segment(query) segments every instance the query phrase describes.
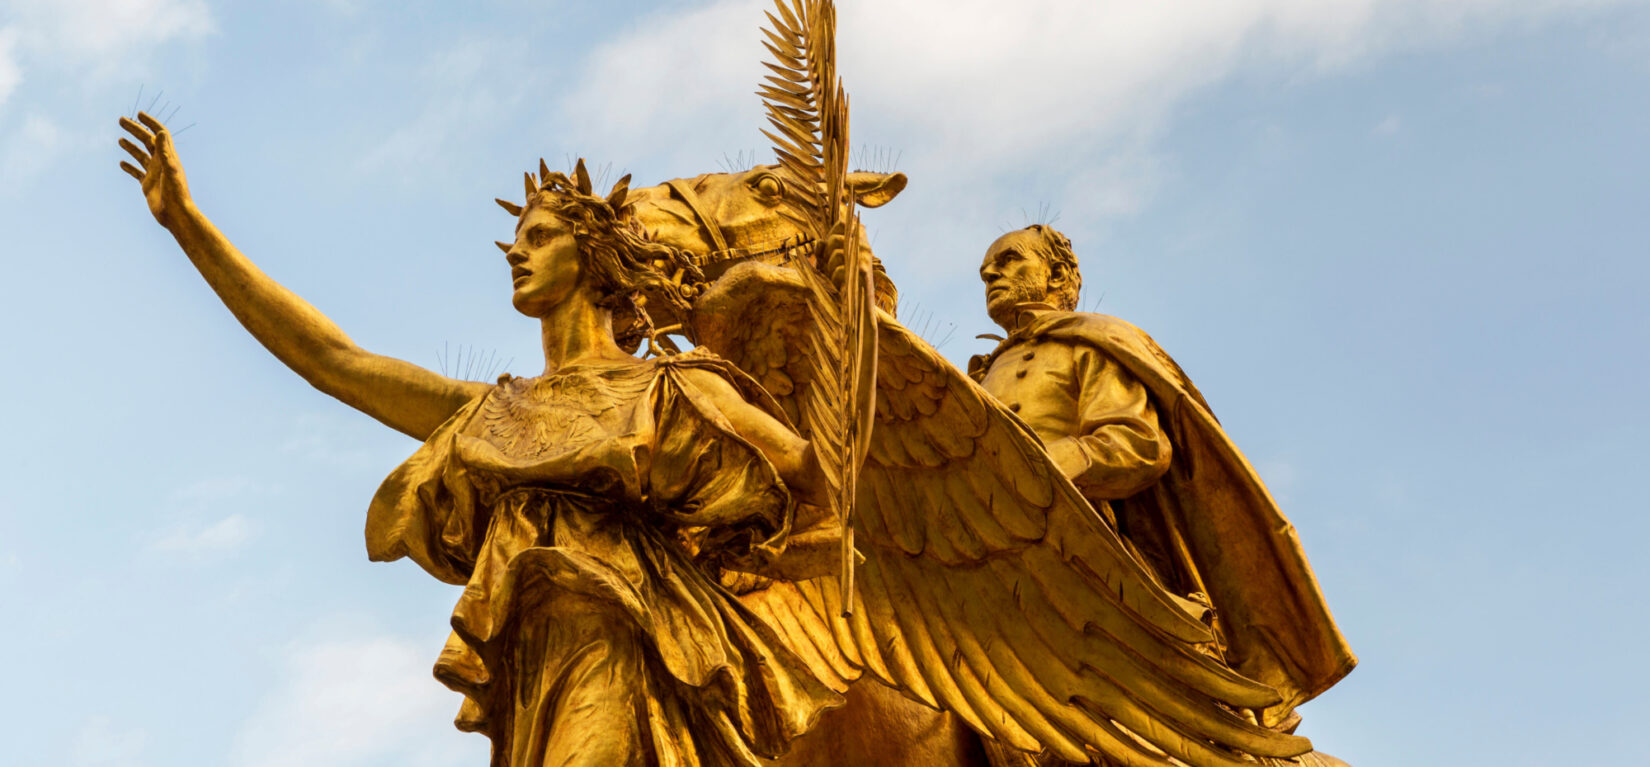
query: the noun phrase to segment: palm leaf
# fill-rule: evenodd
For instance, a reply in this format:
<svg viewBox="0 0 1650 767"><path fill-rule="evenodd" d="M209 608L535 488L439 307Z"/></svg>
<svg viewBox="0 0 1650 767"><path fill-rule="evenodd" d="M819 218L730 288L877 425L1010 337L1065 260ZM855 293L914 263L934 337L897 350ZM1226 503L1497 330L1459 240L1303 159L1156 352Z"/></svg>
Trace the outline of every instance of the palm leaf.
<svg viewBox="0 0 1650 767"><path fill-rule="evenodd" d="M814 324L802 345L813 372L801 411L801 425L822 465L828 499L844 530L842 561L842 603L846 612L852 606L853 568L852 502L857 493L857 475L867 448L872 413L876 334L872 313L869 253L859 249L859 223L846 187L849 139L848 100L835 71L835 8L832 0L775 0L775 12L767 13L766 46L774 60L765 64L772 73L759 88L772 129L763 132L773 142L778 163L796 177L805 191L792 201L818 246L810 258L799 259L794 265L802 275ZM843 248L827 248L831 234L842 234Z"/></svg>

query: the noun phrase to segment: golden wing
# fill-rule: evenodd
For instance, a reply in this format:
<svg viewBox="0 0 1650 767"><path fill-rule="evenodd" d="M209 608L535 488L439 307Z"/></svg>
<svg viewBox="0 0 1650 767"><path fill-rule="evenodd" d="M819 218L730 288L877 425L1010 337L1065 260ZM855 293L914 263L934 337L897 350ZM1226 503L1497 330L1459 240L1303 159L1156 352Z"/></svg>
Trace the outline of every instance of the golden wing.
<svg viewBox="0 0 1650 767"><path fill-rule="evenodd" d="M864 670L927 705L953 711L977 731L1029 752L1047 749L1068 760L1087 761L1089 748L1130 767L1188 764L1200 767L1254 764L1241 755L1289 757L1311 750L1308 740L1260 727L1236 710L1274 705L1279 695L1198 651L1212 633L1151 579L1118 538L1052 463L1028 428L913 333L879 312L875 421L856 499L855 534L864 562L857 568L854 613L845 618L834 579L778 584L746 600L822 678L843 688ZM732 269L701 301L700 341L752 374L784 402L809 385L799 349L782 344L788 324L808 322L798 311L776 310L804 289L790 271L749 263Z"/></svg>

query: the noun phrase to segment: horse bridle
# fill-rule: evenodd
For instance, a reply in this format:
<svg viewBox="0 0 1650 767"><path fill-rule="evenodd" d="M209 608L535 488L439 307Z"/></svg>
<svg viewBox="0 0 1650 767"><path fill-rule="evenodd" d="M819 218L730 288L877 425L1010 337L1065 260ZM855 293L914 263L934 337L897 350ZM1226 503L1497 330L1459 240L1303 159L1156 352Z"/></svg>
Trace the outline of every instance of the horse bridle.
<svg viewBox="0 0 1650 767"><path fill-rule="evenodd" d="M707 234L716 247L712 252L703 257L707 264L716 256L730 251L720 227L713 219L707 216L693 188L683 179L674 179L666 182L667 187L679 198L683 201L695 217L700 228Z"/></svg>

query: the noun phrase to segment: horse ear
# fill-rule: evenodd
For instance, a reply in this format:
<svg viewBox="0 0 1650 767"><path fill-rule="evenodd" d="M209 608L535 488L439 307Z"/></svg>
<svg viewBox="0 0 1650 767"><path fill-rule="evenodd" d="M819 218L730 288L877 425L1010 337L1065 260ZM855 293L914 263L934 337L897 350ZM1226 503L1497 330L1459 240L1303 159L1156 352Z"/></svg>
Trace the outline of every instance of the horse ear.
<svg viewBox="0 0 1650 767"><path fill-rule="evenodd" d="M852 172L847 175L847 185L856 202L864 207L873 208L879 207L890 201L904 189L908 180L904 173L885 174L866 172Z"/></svg>

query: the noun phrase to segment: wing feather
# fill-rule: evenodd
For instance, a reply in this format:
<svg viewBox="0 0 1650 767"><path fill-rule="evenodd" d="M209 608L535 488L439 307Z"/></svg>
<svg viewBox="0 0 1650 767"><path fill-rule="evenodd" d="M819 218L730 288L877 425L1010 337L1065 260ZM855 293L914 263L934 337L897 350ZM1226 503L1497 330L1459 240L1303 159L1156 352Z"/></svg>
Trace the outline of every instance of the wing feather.
<svg viewBox="0 0 1650 767"><path fill-rule="evenodd" d="M1128 764L1165 765L1169 756L1204 767L1242 764L1229 748L1258 756L1288 757L1309 749L1307 741L1258 726L1232 710L1275 703L1277 691L1242 677L1196 648L1212 634L1153 581L1111 530L1053 467L1029 431L890 317L881 317L882 392L892 407L878 417L870 458L863 472L857 535L866 558L863 608L875 619L887 613L899 628L915 667L891 665L895 684L908 689L920 679L940 704L988 734L1021 749L1049 748L1069 759L1080 758L1086 746ZM980 402L987 424L969 449L935 442L947 425L913 403L938 381L947 384L931 413L949 413L948 399ZM903 454L912 461L878 466L876 462Z"/></svg>
<svg viewBox="0 0 1650 767"><path fill-rule="evenodd" d="M1236 711L1274 704L1278 692L1238 674L1199 650L1213 632L1147 575L1113 531L1050 462L1027 427L887 314L878 316L878 409L856 502L855 537L861 554L853 614L845 616L833 581L825 579L771 589L777 601L798 602L785 615L768 608L775 630L829 681L867 672L920 702L951 711L982 734L1024 751L1048 750L1077 761L1092 751L1127 767L1229 767L1252 763L1246 755L1289 758L1311 748L1307 740L1259 727ZM734 266L701 300L702 306L732 313L701 325L721 332L700 335L701 343L739 365L760 347L764 369L794 380L793 404L814 381L793 358L813 351L790 346L780 352L751 340L762 332L788 333L775 323L809 321L801 310L773 320L777 294L805 291L792 270L756 264Z"/></svg>

